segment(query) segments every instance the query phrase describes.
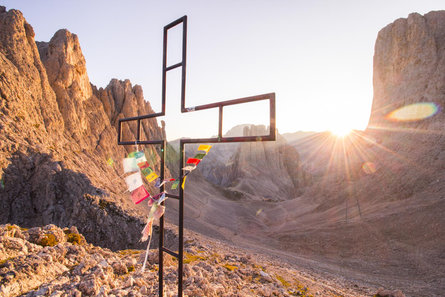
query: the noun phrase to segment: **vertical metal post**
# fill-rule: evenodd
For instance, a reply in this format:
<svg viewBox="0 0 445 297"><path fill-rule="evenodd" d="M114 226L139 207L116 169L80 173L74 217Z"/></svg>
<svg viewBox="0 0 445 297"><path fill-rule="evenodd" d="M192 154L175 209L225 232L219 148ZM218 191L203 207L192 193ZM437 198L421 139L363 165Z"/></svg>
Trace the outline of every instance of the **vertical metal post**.
<svg viewBox="0 0 445 297"><path fill-rule="evenodd" d="M163 258L164 236L164 217L163 215L160 219L159 242L159 252L158 250L159 255L158 259L159 259L158 271L159 283L158 281L159 291L159 296L162 297L163 295ZM163 140L161 147L161 158L160 177L161 181L164 180L165 170L165 165L164 167L166 155L166 140ZM160 190L161 190L162 193L164 190L164 186L163 184ZM162 205L166 204L162 201Z"/></svg>
<svg viewBox="0 0 445 297"><path fill-rule="evenodd" d="M183 111L185 108L185 101L186 81L186 64L187 44L187 16L184 16L182 26L183 24L183 34L182 39L183 37L182 44L182 73L181 92L181 110Z"/></svg>
<svg viewBox="0 0 445 297"><path fill-rule="evenodd" d="M180 296L182 297L183 287L183 231L184 225L183 227L184 215L184 190L182 186L184 179L184 174L182 168L186 167L185 166L185 145L182 139L180 141L180 163L181 165L179 169L180 171L180 176L179 199L179 234L178 238L179 244L178 255L179 253L178 264L178 297Z"/></svg>
<svg viewBox="0 0 445 297"><path fill-rule="evenodd" d="M218 133L218 138L221 139L222 137L223 115L223 106L219 106L219 116Z"/></svg>
<svg viewBox="0 0 445 297"><path fill-rule="evenodd" d="M168 34L168 30L165 26L164 28L163 41L163 56L162 75L162 100L161 98L162 104L162 109L161 113L165 114L166 96L166 77L167 73L166 69L167 65L167 50Z"/></svg>
<svg viewBox="0 0 445 297"><path fill-rule="evenodd" d="M141 125L141 121L139 118L137 121L137 129L136 140L137 142L140 141L140 135Z"/></svg>

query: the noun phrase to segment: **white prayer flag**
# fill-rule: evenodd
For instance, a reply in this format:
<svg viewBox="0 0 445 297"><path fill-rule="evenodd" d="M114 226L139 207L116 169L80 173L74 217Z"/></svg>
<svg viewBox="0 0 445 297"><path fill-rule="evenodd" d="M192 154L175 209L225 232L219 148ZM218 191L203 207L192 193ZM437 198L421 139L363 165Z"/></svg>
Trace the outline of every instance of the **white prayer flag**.
<svg viewBox="0 0 445 297"><path fill-rule="evenodd" d="M138 172L136 173L135 173L126 177L125 180L129 189L130 193L131 192L144 184L143 183L141 176L139 172Z"/></svg>
<svg viewBox="0 0 445 297"><path fill-rule="evenodd" d="M136 159L134 158L124 158L123 160L123 164L124 172L127 173L132 172L139 171L139 167L137 166Z"/></svg>

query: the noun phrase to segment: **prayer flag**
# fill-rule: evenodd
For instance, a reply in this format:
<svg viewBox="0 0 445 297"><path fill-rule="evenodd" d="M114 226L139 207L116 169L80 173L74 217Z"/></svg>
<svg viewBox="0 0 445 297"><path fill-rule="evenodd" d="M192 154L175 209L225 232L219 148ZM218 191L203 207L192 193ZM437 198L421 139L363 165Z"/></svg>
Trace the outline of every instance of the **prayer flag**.
<svg viewBox="0 0 445 297"><path fill-rule="evenodd" d="M158 204L162 203L165 199L166 201L166 195L164 191L158 201Z"/></svg>
<svg viewBox="0 0 445 297"><path fill-rule="evenodd" d="M185 182L187 177L186 175L184 178L183 176L183 181L182 186L181 186L184 191Z"/></svg>
<svg viewBox="0 0 445 297"><path fill-rule="evenodd" d="M157 195L153 196L152 195L152 200L154 200L154 202L158 203L159 200L162 194L163 193L158 193Z"/></svg>
<svg viewBox="0 0 445 297"><path fill-rule="evenodd" d="M143 185L143 181L142 181L140 173L135 173L131 175L130 175L125 178L125 182L126 182L130 192Z"/></svg>
<svg viewBox="0 0 445 297"><path fill-rule="evenodd" d="M154 214L157 209L160 206L156 203L154 203L150 210L149 214L147 219L150 220L152 220L154 218Z"/></svg>
<svg viewBox="0 0 445 297"><path fill-rule="evenodd" d="M107 161L108 165L112 167L113 167L114 163L114 160L110 157Z"/></svg>
<svg viewBox="0 0 445 297"><path fill-rule="evenodd" d="M209 145L199 145L198 150L199 151L205 151L207 154L208 152L211 148L213 146Z"/></svg>
<svg viewBox="0 0 445 297"><path fill-rule="evenodd" d="M142 236L141 241L143 242L147 240L150 235L151 237L152 232L152 229L153 219L149 220L148 219L147 223L142 232Z"/></svg>
<svg viewBox="0 0 445 297"><path fill-rule="evenodd" d="M193 158L189 158L186 163L189 164L193 164L198 165L199 163L200 161L201 163L201 159Z"/></svg>
<svg viewBox="0 0 445 297"><path fill-rule="evenodd" d="M137 165L140 169L149 168L149 165L147 161L141 161L143 162L138 162Z"/></svg>
<svg viewBox="0 0 445 297"><path fill-rule="evenodd" d="M141 202L147 198L151 196L150 195L147 191L143 185L131 192L131 196L132 200L135 204L137 204Z"/></svg>
<svg viewBox="0 0 445 297"><path fill-rule="evenodd" d="M161 218L165 211L165 206L161 205L159 205L156 209L153 215L153 218L157 220Z"/></svg>
<svg viewBox="0 0 445 297"><path fill-rule="evenodd" d="M136 151L129 153L128 158L141 158L142 156L146 156L145 155L143 151Z"/></svg>
<svg viewBox="0 0 445 297"><path fill-rule="evenodd" d="M195 159L200 159L201 160L207 155L204 153L199 153L194 156Z"/></svg>
<svg viewBox="0 0 445 297"><path fill-rule="evenodd" d="M157 188L163 187L161 186L167 182L170 182L176 180L173 178L169 178L171 179L165 179L161 182L159 184L157 179L156 182L155 187L159 187ZM159 181L161 181L160 178Z"/></svg>
<svg viewBox="0 0 445 297"><path fill-rule="evenodd" d="M195 169L196 167L196 165L193 166L189 165L191 166L187 166L183 168L182 169L182 170L189 171L191 171Z"/></svg>
<svg viewBox="0 0 445 297"><path fill-rule="evenodd" d="M153 171L151 167L149 167L149 165L147 161L143 162L138 163L138 165L141 170L142 174L146 177L150 175Z"/></svg>
<svg viewBox="0 0 445 297"><path fill-rule="evenodd" d="M158 176L155 172L151 172L147 177L146 175L146 179L149 181L147 182L151 182L155 180Z"/></svg>
<svg viewBox="0 0 445 297"><path fill-rule="evenodd" d="M139 167L137 166L136 159L134 158L124 158L123 161L123 165L124 171L125 173L134 172L139 170Z"/></svg>
<svg viewBox="0 0 445 297"><path fill-rule="evenodd" d="M136 158L136 164L143 163L143 162L147 162L147 158L146 160L145 154L140 157Z"/></svg>
<svg viewBox="0 0 445 297"><path fill-rule="evenodd" d="M178 180L174 182L171 187L172 190L177 189L177 188L179 184L179 180Z"/></svg>

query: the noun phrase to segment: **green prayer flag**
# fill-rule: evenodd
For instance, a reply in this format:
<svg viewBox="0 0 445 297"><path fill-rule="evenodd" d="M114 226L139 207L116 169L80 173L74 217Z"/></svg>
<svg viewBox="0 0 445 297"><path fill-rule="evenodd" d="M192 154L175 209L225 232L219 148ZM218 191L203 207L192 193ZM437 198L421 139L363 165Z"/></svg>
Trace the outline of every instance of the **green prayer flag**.
<svg viewBox="0 0 445 297"><path fill-rule="evenodd" d="M171 187L172 190L177 189L177 188L179 184L179 180L178 180L174 182Z"/></svg>
<svg viewBox="0 0 445 297"><path fill-rule="evenodd" d="M137 159L140 158L145 155L143 151L136 151L132 152L128 154L128 158L133 158L133 157Z"/></svg>
<svg viewBox="0 0 445 297"><path fill-rule="evenodd" d="M206 154L204 153L199 153L194 156L195 159L199 159L202 160Z"/></svg>

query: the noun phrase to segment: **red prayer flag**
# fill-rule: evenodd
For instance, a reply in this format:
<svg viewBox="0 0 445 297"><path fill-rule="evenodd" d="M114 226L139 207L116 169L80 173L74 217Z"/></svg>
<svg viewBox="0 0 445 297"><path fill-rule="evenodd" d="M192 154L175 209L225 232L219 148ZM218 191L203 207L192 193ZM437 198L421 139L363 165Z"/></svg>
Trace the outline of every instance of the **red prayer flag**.
<svg viewBox="0 0 445 297"><path fill-rule="evenodd" d="M190 158L187 160L187 164L193 164L197 165L199 164L201 160L196 158Z"/></svg>
<svg viewBox="0 0 445 297"><path fill-rule="evenodd" d="M136 204L137 204L141 202L147 198L151 196L150 195L147 191L144 186L141 186L132 191L131 194L132 201Z"/></svg>

